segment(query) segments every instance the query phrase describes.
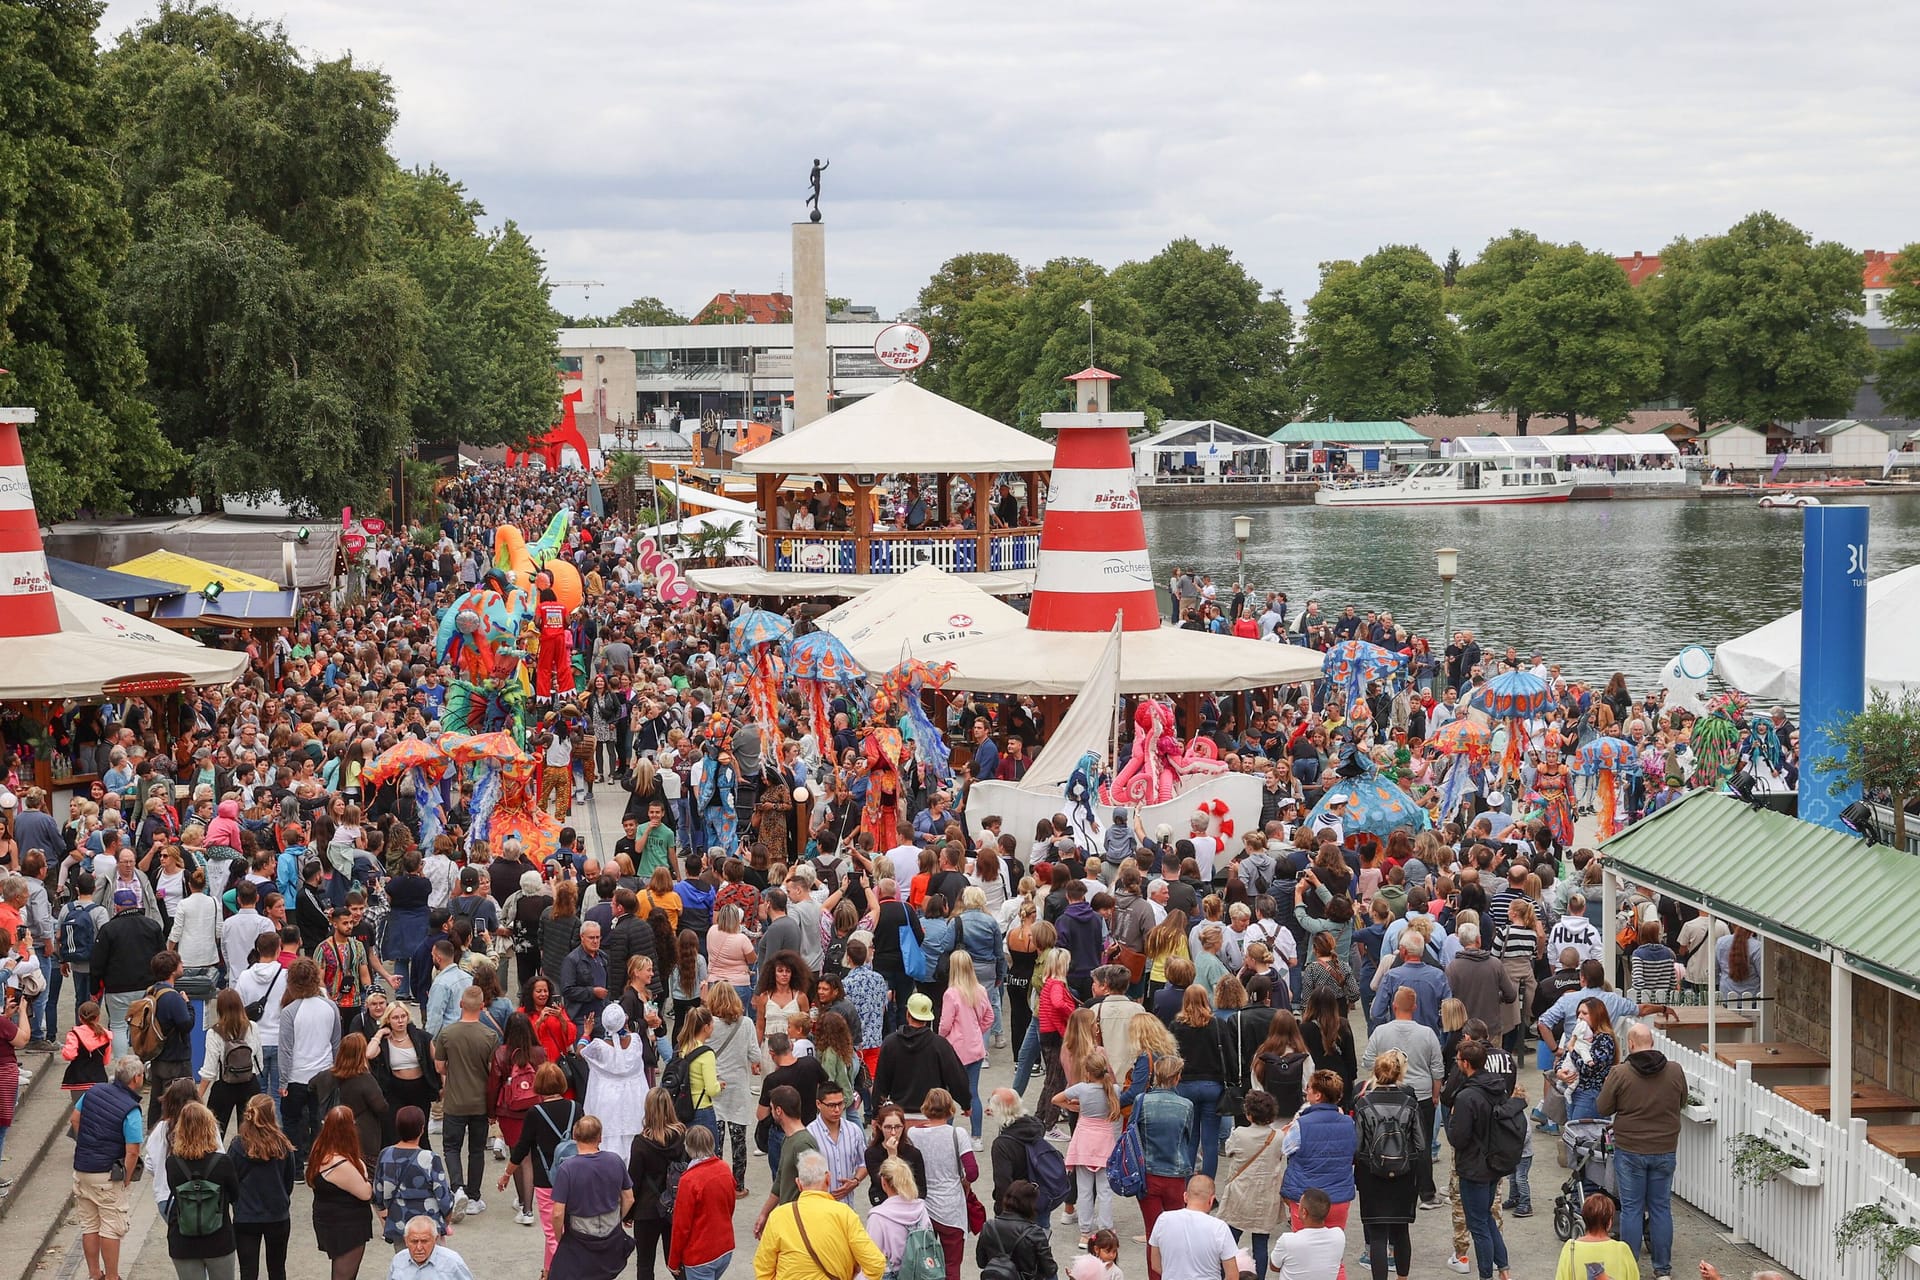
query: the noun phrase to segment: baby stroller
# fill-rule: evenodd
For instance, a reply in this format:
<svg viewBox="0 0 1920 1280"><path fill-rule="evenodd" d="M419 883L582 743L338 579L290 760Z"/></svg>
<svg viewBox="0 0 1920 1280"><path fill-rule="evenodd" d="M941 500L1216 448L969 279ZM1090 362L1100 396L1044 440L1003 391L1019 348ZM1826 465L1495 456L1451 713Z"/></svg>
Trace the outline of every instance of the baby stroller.
<svg viewBox="0 0 1920 1280"><path fill-rule="evenodd" d="M1610 1121L1606 1119L1567 1120L1561 1127L1562 1148L1558 1162L1571 1172L1555 1201L1553 1213L1556 1237L1563 1241L1571 1240L1583 1233L1582 1207L1587 1194L1586 1183L1594 1184L1618 1204L1618 1195L1613 1166L1613 1146Z"/></svg>

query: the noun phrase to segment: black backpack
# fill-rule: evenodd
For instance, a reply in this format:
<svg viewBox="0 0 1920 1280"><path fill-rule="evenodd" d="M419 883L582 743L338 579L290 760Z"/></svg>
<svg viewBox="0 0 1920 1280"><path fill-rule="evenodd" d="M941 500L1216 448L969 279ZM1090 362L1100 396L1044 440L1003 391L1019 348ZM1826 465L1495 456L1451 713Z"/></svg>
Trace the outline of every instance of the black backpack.
<svg viewBox="0 0 1920 1280"><path fill-rule="evenodd" d="M1419 1105L1411 1095L1399 1089L1370 1091L1362 1096L1356 1106L1356 1119L1358 1123L1358 1155L1363 1166L1376 1176L1386 1178L1403 1176L1415 1168L1418 1150L1423 1142Z"/></svg>
<svg viewBox="0 0 1920 1280"><path fill-rule="evenodd" d="M1262 1088L1274 1098L1283 1117L1295 1116L1304 1102L1305 1067L1311 1056L1305 1053L1292 1053L1281 1055L1261 1053L1257 1060Z"/></svg>
<svg viewBox="0 0 1920 1280"><path fill-rule="evenodd" d="M711 1045L702 1045L687 1054L677 1056L669 1061L661 1077L660 1086L667 1091L672 1099L676 1114L682 1124L691 1124L694 1118L695 1110L691 1081L691 1064L702 1054L712 1054Z"/></svg>
<svg viewBox="0 0 1920 1280"><path fill-rule="evenodd" d="M1520 1099L1510 1096L1494 1100L1491 1110L1485 1147L1485 1160L1488 1170L1497 1177L1510 1176L1519 1166L1530 1140L1530 1128L1526 1103Z"/></svg>

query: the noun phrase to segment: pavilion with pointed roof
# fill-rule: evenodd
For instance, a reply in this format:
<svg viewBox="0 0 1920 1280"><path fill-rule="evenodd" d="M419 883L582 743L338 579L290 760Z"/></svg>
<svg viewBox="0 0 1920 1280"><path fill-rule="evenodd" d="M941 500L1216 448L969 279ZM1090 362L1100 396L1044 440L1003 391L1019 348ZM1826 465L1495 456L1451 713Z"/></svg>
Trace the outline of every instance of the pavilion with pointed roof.
<svg viewBox="0 0 1920 1280"><path fill-rule="evenodd" d="M902 379L870 396L736 457L733 468L754 478L756 564L691 570L687 577L704 591L777 596L854 596L896 575L931 564L998 596L1031 591L1039 549L1045 478L1053 467L1053 447L1048 443ZM891 513L880 499L898 485L908 497ZM802 509L810 512L815 528L793 528Z"/></svg>

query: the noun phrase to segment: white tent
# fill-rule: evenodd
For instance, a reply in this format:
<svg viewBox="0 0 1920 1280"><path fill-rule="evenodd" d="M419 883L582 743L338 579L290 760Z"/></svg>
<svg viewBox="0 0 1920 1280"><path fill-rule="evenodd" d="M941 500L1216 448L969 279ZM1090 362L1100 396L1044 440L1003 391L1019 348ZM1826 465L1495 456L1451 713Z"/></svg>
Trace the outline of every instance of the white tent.
<svg viewBox="0 0 1920 1280"><path fill-rule="evenodd" d="M1920 605L1920 565L1913 565L1867 583L1866 666L1866 688L1896 695L1920 685ZM1799 610L1719 645L1715 651L1715 671L1725 682L1757 698L1797 703L1800 695L1801 637L1802 614Z"/></svg>
<svg viewBox="0 0 1920 1280"><path fill-rule="evenodd" d="M959 576L928 565L904 574L886 576L883 584L843 603L818 618L818 625L844 642L862 664L871 671L885 671L898 663L904 655L918 656L933 644L986 636L1010 636L1025 630L1026 615Z"/></svg>
<svg viewBox="0 0 1920 1280"><path fill-rule="evenodd" d="M1224 692L1317 681L1324 658L1316 651L1296 646L1164 627L1157 630L1123 632L1120 687L1122 694L1167 694L1208 691ZM1024 630L1011 635L980 637L933 645L912 655L926 661L954 663L947 685L959 689L1034 695L1071 694L1078 690L1100 657L1108 638L1105 632L1055 632Z"/></svg>
<svg viewBox="0 0 1920 1280"><path fill-rule="evenodd" d="M733 469L746 473L809 474L990 473L1052 470L1053 443L1027 434L904 380L899 382L737 457Z"/></svg>
<svg viewBox="0 0 1920 1280"><path fill-rule="evenodd" d="M248 664L245 652L212 648L135 616L56 587L53 591L62 630L59 634L0 639L0 701L62 698L97 699L126 686L202 686L226 684L240 677Z"/></svg>

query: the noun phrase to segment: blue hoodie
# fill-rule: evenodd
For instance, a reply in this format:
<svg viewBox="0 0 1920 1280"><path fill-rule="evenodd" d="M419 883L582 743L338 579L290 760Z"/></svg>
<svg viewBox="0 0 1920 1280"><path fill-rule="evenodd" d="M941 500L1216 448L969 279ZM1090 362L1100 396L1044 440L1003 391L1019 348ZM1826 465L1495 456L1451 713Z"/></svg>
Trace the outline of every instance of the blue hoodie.
<svg viewBox="0 0 1920 1280"><path fill-rule="evenodd" d="M306 845L290 845L281 852L276 862L276 883L285 903L292 904L297 901L301 878L300 870L309 853Z"/></svg>

